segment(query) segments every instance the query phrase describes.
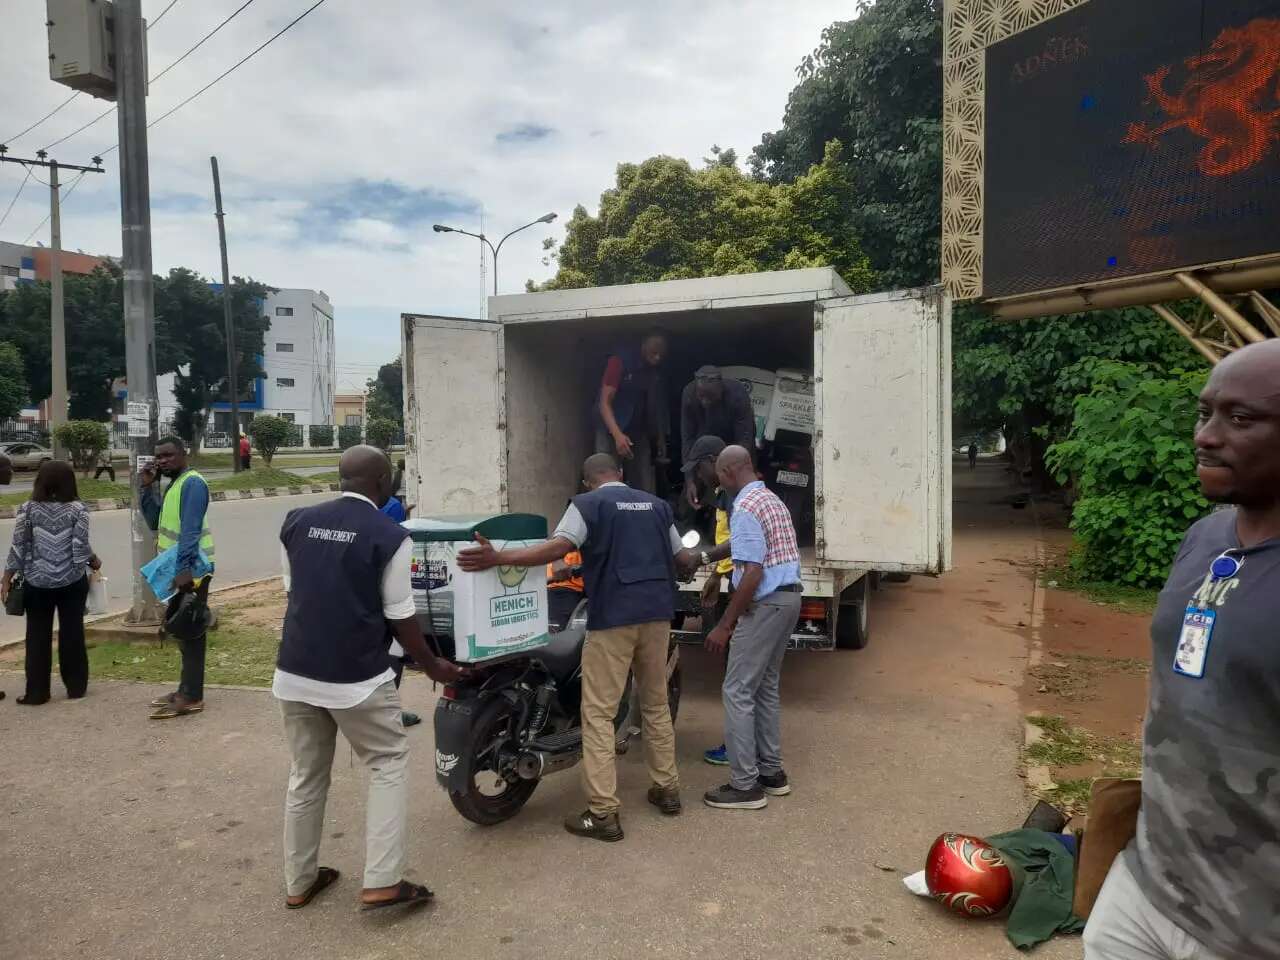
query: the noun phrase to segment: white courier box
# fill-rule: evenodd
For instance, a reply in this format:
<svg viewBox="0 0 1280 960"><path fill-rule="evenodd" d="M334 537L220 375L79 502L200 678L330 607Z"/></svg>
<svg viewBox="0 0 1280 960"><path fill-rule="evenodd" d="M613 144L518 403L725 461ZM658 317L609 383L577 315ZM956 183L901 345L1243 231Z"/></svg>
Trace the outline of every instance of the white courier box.
<svg viewBox="0 0 1280 960"><path fill-rule="evenodd" d="M404 524L413 537L411 579L416 609L425 630L439 638L452 637L456 661L476 662L539 648L548 642L545 566L530 567L499 567L480 573L467 573L457 567L456 552L473 544L476 531L487 537L496 549L525 546L546 540L546 521L530 515L500 515L491 517L450 517L413 519Z"/></svg>

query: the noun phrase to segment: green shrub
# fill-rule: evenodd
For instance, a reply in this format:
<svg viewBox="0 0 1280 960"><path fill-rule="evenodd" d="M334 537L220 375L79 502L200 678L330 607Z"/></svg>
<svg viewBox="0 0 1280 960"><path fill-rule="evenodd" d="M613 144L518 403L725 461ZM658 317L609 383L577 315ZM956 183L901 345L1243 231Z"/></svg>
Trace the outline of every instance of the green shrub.
<svg viewBox="0 0 1280 960"><path fill-rule="evenodd" d="M92 470L100 454L109 447L110 437L106 424L90 420L71 420L57 427L53 432L53 439L57 444L66 448L71 457L73 464L86 475Z"/></svg>
<svg viewBox="0 0 1280 960"><path fill-rule="evenodd" d="M278 417L258 415L252 420L247 431L253 442L253 446L257 449L268 467L269 467L277 450L288 443L293 439L296 429L295 425Z"/></svg>
<svg viewBox="0 0 1280 960"><path fill-rule="evenodd" d="M334 440L334 428L330 425L310 425L308 428L308 436L310 445L314 447L332 447Z"/></svg>
<svg viewBox="0 0 1280 960"><path fill-rule="evenodd" d="M343 451L362 442L361 429L359 426L343 425L338 428L338 438L339 446Z"/></svg>
<svg viewBox="0 0 1280 960"><path fill-rule="evenodd" d="M367 432L367 438L369 443L385 451L389 449L400 433L400 427L394 420L383 418L373 418L368 421Z"/></svg>
<svg viewBox="0 0 1280 960"><path fill-rule="evenodd" d="M1061 482L1073 481L1077 494L1072 521L1080 546L1072 562L1085 578L1143 586L1157 586L1165 579L1180 542L1190 524L1207 513L1211 506L1200 493L1196 475L1193 435L1197 418L1197 398L1207 375L1203 372L1158 375L1143 365L1108 362L1097 365L1092 391L1076 399L1073 424L1069 438L1050 447L1045 460Z"/></svg>

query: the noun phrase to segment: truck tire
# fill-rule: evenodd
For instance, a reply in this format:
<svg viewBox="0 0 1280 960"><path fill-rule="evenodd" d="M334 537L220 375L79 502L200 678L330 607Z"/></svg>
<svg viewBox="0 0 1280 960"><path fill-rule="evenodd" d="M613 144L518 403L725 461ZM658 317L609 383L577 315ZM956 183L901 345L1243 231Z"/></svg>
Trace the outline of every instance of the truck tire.
<svg viewBox="0 0 1280 960"><path fill-rule="evenodd" d="M864 649L869 641L869 631L868 618L872 587L870 575L865 575L842 594L839 613L837 620L836 643L837 649Z"/></svg>

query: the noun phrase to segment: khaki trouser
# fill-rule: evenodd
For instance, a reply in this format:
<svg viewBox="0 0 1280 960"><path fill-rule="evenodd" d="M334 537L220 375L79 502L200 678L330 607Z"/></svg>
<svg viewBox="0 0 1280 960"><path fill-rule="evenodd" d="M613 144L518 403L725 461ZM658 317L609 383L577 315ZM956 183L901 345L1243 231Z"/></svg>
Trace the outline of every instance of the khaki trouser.
<svg viewBox="0 0 1280 960"><path fill-rule="evenodd" d="M292 760L285 810L284 859L287 895L303 895L317 878L319 850L325 823L325 810L337 733L340 729L370 774L366 814L366 860L363 884L365 888L392 887L404 877L408 791L407 770L407 740L401 720L401 705L395 685L388 680L357 706L346 709L327 709L296 701L279 701Z"/></svg>
<svg viewBox="0 0 1280 960"><path fill-rule="evenodd" d="M614 722L630 670L634 669L640 707L646 761L652 783L667 789L678 785L673 732L667 693L666 663L670 631L668 620L589 631L582 654L582 681L581 714L583 730L583 779L590 809L596 816L616 812L620 805L616 794L615 741Z"/></svg>

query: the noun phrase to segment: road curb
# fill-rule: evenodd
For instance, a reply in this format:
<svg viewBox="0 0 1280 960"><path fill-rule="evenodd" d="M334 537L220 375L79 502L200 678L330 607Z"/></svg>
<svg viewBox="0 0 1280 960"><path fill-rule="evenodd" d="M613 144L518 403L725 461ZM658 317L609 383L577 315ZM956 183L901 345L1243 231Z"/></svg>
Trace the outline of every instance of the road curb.
<svg viewBox="0 0 1280 960"><path fill-rule="evenodd" d="M230 502L242 500L251 500L282 496L300 495L336 491L340 488L336 482L327 484L309 484L286 487L261 488L239 491L234 490L210 492L212 502ZM116 499L100 499L84 501L86 508L91 512L100 512L114 510L129 509L129 500L118 498ZM0 510L0 520L13 519L16 515L17 507L3 506Z"/></svg>

